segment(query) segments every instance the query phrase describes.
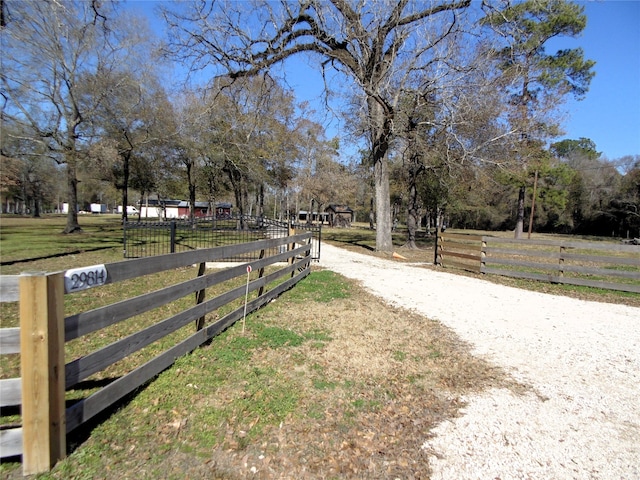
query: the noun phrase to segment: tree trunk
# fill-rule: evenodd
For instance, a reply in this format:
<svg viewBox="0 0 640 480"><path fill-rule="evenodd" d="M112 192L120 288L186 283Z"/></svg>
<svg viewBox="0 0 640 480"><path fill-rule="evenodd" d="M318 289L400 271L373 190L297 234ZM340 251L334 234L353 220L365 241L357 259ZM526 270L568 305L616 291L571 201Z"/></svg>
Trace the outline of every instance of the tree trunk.
<svg viewBox="0 0 640 480"><path fill-rule="evenodd" d="M261 183L259 188L258 209L257 214L261 219L264 215L264 201L265 197L264 190L264 183Z"/></svg>
<svg viewBox="0 0 640 480"><path fill-rule="evenodd" d="M66 170L68 197L68 209L66 226L62 233L66 234L77 233L83 232L78 222L77 203L78 203L77 188L77 180L76 163L75 158L71 158L75 152L72 152L67 155Z"/></svg>
<svg viewBox="0 0 640 480"><path fill-rule="evenodd" d="M415 242L418 222L418 208L417 201L418 203L416 182L417 168L411 168L410 175L409 198L407 221L408 237L405 246L411 249L417 249L417 246Z"/></svg>
<svg viewBox="0 0 640 480"><path fill-rule="evenodd" d="M389 147L389 138L391 134L391 117L385 114L383 106L377 99L370 97L368 103L372 134L372 162L374 169L374 177L376 204L376 251L391 252L393 248L389 181L389 174L387 154Z"/></svg>
<svg viewBox="0 0 640 480"><path fill-rule="evenodd" d="M516 224L514 235L514 239L520 239L522 235L523 231L524 220L525 200L525 187L526 186L522 185L519 190L517 211Z"/></svg>
<svg viewBox="0 0 640 480"><path fill-rule="evenodd" d="M122 203L123 208L122 215L122 223L126 222L128 219L128 187L130 172L130 159L131 153L130 151L123 154L123 180Z"/></svg>
<svg viewBox="0 0 640 480"><path fill-rule="evenodd" d="M196 188L195 180L193 177L193 164L191 161L187 161L186 164L187 175L189 196L189 202L190 206L189 211L189 216L190 220L193 224L195 217Z"/></svg>
<svg viewBox="0 0 640 480"><path fill-rule="evenodd" d="M236 203L236 208L237 208L240 220L239 221L239 229L244 230L244 206L242 184L242 174L236 169L234 165L229 162L222 170L226 172L232 186Z"/></svg>
<svg viewBox="0 0 640 480"><path fill-rule="evenodd" d="M33 203L33 218L40 218L40 205L41 203L39 198L39 194L36 190L36 193L34 194Z"/></svg>
<svg viewBox="0 0 640 480"><path fill-rule="evenodd" d="M207 215L216 218L216 208L215 203L216 193L216 187L213 179L210 174L207 177L207 188L208 208Z"/></svg>
<svg viewBox="0 0 640 480"><path fill-rule="evenodd" d="M28 192L27 186L28 186L27 178L25 177L22 182L21 190L23 202L22 203L22 210L20 213L24 215L28 213L28 209L29 209L28 205L30 204L30 196ZM18 213L18 208L17 211L16 213Z"/></svg>
<svg viewBox="0 0 640 480"><path fill-rule="evenodd" d="M236 187L234 184L234 194L239 215L240 219L240 230L244 229L244 205L242 197L242 192L240 184Z"/></svg>
<svg viewBox="0 0 640 480"><path fill-rule="evenodd" d="M376 229L375 228L375 220L374 201L374 197L372 196L370 200L369 222L369 228L372 230Z"/></svg>
<svg viewBox="0 0 640 480"><path fill-rule="evenodd" d="M377 214L376 223L376 251L391 252L393 248L391 229L392 230L389 185L389 179L388 162L386 156L376 161L374 167L376 198L376 210Z"/></svg>

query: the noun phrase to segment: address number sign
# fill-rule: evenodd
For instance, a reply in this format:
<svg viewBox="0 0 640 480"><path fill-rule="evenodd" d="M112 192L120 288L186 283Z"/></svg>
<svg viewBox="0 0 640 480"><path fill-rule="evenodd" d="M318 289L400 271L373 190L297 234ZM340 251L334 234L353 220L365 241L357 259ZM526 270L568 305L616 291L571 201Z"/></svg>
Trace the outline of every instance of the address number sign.
<svg viewBox="0 0 640 480"><path fill-rule="evenodd" d="M106 284L108 274L104 264L68 270L65 273L65 293L71 293Z"/></svg>

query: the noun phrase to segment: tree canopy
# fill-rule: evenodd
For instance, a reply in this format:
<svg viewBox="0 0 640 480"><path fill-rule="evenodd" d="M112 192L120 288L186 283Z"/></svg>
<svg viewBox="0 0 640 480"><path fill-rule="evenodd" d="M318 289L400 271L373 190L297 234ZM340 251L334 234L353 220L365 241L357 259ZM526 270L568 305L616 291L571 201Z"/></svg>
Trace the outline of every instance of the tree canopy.
<svg viewBox="0 0 640 480"><path fill-rule="evenodd" d="M497 34L498 43L494 53L501 73L501 84L507 99L507 116L516 133L513 143L513 154L522 175L513 177L520 184L518 200L518 214L515 235L518 239L523 230L525 189L530 173L529 166L543 161L545 144L549 139L558 135L557 107L570 95L580 99L584 97L595 74L593 69L595 62L585 59L581 48L559 50L554 54L547 53L546 45L550 39L561 36L576 37L587 26L583 7L565 0L527 0L489 14L481 22Z"/></svg>
<svg viewBox="0 0 640 480"><path fill-rule="evenodd" d="M0 180L4 199L14 198L34 215L60 201L69 202L66 232L79 231L77 209L106 198L122 205L148 197L188 199L193 215L196 201L233 201L236 211L285 218L300 210L318 211L330 203L351 204L360 220L370 219L376 230L376 249L390 251L394 219L407 224L407 246L414 246L419 227L458 223L467 227L522 229L527 202L536 203L535 219L529 208L533 227L543 231L621 231L637 229L637 158L605 159L590 139L560 139L561 123L558 108L566 98L586 96L595 68L580 48L548 51L549 40L562 36L577 37L587 23L582 6L565 0L509 2L498 0L475 4L467 0L361 2L342 0L277 2L193 1L158 6L168 30L162 50L165 60L191 76L173 91L155 49L158 43L142 21L116 1L5 1L2 5L2 173ZM307 105L301 104L280 76L289 58L306 54L323 77L328 93L340 78L345 136L331 139ZM345 145L351 142L361 157L345 158ZM530 192L536 182L536 199Z"/></svg>
<svg viewBox="0 0 640 480"><path fill-rule="evenodd" d="M308 51L321 57L323 68L337 68L349 79L362 95L370 162L374 169L377 213L376 249L384 251L392 250L388 155L394 135L393 121L403 85L438 57L437 44L456 31L457 12L469 7L471 0L419 3L402 0L395 2L356 3L343 0L305 1L286 3L261 2L249 4L240 2L198 3L185 13L166 10L164 15L173 33L170 49L175 58L190 61L193 69L212 64L224 66L226 74L233 78L262 72L293 55Z"/></svg>
<svg viewBox="0 0 640 480"><path fill-rule="evenodd" d="M65 167L67 180L67 200L70 205L65 232L72 233L81 230L77 218L77 202L78 169L82 160L82 146L89 141L84 128L107 98L118 88L118 83L110 84L102 81L105 76L111 76L115 71L133 67L135 47L145 38L142 29L129 29L117 24L116 2L91 2L15 1L3 1L4 25L1 30L3 53L2 95L5 101L2 112L3 122L8 122L23 130L31 132L31 139L44 146L43 153Z"/></svg>

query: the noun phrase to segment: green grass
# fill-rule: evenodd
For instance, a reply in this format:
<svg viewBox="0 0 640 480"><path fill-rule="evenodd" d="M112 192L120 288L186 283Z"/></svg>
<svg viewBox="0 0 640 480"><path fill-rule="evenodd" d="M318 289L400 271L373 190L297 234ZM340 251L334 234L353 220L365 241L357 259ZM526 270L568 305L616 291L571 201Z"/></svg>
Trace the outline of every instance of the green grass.
<svg viewBox="0 0 640 480"><path fill-rule="evenodd" d="M351 228L347 229L343 228L330 228L326 226L322 228L322 240L332 242L339 244L362 248L371 251L375 250L376 244L376 231L369 229L368 224L360 223L354 223ZM426 249L433 249L434 245L434 237L425 237L424 230L417 233L416 243L419 248ZM406 228L400 227L392 234L392 242L395 247L399 247L405 244L407 239L407 232Z"/></svg>
<svg viewBox="0 0 640 480"><path fill-rule="evenodd" d="M92 478L100 476L105 467L101 459L106 450L115 455L116 463L126 464L128 452L121 445L131 445L156 436L158 430L171 432L174 425L197 414L198 422L188 423L189 442L181 448L198 454L215 445L223 444L241 447L260 435L265 426L279 423L298 406L300 387L284 374L271 368L251 365L254 352L298 348L305 344L317 349L331 341L330 333L317 327L307 331L298 331L264 323L266 307L259 316L248 316L246 335L241 335L237 325L225 332L208 347L179 359L172 368L125 401L123 410L117 410L106 420L99 421L92 429L90 440L76 450L82 440L69 437L73 454L43 478ZM60 215L41 219L13 217L2 218L0 241L3 274L14 274L28 270L52 271L122 260L122 230L118 218L96 217L81 218L84 234L62 235L66 219ZM184 268L174 271L110 285L65 296L65 315L88 310L195 277L196 268ZM184 309L193 303L193 298L186 298L68 343L64 351L67 361L100 348ZM341 277L330 272L320 271L306 277L303 288L290 290L293 303L328 302L350 295L350 286ZM190 334L194 327L190 325L90 378L94 380L118 377ZM196 400L230 385L241 385L243 390L218 408L210 408L204 399L200 406ZM1 355L0 378L19 376L19 356ZM2 327L18 325L17 303L1 303ZM152 465L160 462L172 442L168 441L144 454ZM85 398L97 388L80 388L67 391L67 400ZM19 468L19 464L3 463L0 467L1 475ZM222 292L239 285L243 281L235 279L219 287ZM19 415L3 416L3 424L19 422ZM220 316L241 304L239 300L216 314ZM186 405L184 399L195 395L196 405ZM230 435L225 426L239 424ZM209 289L207 299L219 292ZM242 424L243 419L251 419L249 425Z"/></svg>
<svg viewBox="0 0 640 480"><path fill-rule="evenodd" d="M62 215L47 215L38 219L3 214L0 218L0 248L1 262L3 263L48 257L73 253L87 252L105 249L122 248L123 236L119 217L112 215L100 215L80 217L79 221L83 229L83 233L68 235L62 233L66 223L66 217Z"/></svg>
<svg viewBox="0 0 640 480"><path fill-rule="evenodd" d="M278 424L300 407L300 384L285 371L251 361L257 353L284 349L295 350L306 344L331 342L329 333L319 328L296 330L271 324L268 318L278 314L277 306L267 306L257 315L248 315L246 325L246 333L242 335L239 323L221 334L210 345L178 359L172 368L164 372L128 400L123 407L115 410L108 419L94 426L89 440L76 450L80 441L71 437L72 455L58 464L53 472L38 478L93 478L101 475L104 464L101 458L106 450L115 462L126 463L127 452L125 446L141 444L158 435L167 441L143 454L150 464L160 463L168 449L175 448L173 433L180 429L188 439L180 448L195 455L205 455L208 450L220 445L242 449L261 435L266 427ZM329 272L319 271L310 274L303 290L291 289L293 302L322 304L328 301L327 291L343 297L347 286L342 278ZM67 356L74 356L87 347L93 349L111 342L116 332L103 332L87 342L80 340L68 346ZM232 391L224 404L209 405L207 399L221 389ZM316 387L336 388L318 372L313 376ZM122 362L108 373L116 377L129 368L128 362ZM128 328L141 328L139 319L134 326L118 327L117 336L129 334ZM68 391L67 399L85 396L91 391ZM0 465L0 475L20 466L12 463ZM158 348L167 348L162 341Z"/></svg>
<svg viewBox="0 0 640 480"><path fill-rule="evenodd" d="M337 274L328 270L323 270L315 273L312 277L307 277L297 284L296 288L292 291L288 297L289 301L296 303L301 303L307 300L311 294L314 296L315 301L322 303L327 303L337 299L349 298L351 288L349 283Z"/></svg>
<svg viewBox="0 0 640 480"><path fill-rule="evenodd" d="M392 355L393 359L400 362L404 361L406 359L407 355L405 352L401 351L397 350L399 351L394 351Z"/></svg>
<svg viewBox="0 0 640 480"><path fill-rule="evenodd" d="M225 441L226 435L224 426L248 419L253 423L250 428L240 425L231 440L241 443L250 441L262 432L264 426L278 424L297 406L298 390L288 379L275 369L253 364L251 360L256 351L263 349L294 348L303 342L303 337L285 329L273 327L267 328L251 321L247 326L251 333L241 335L239 325L220 335L205 351L200 350L177 360L173 368L159 376L150 387L134 399L134 407L138 405L145 411L144 405L153 404L153 409L144 414L165 415L170 411L183 418L191 418L197 413L198 421L188 425L191 447L197 451L205 450ZM241 393L231 396L226 404L208 406L205 399L227 385L238 385ZM184 399L195 396L204 402L185 408ZM158 423L147 417L140 428Z"/></svg>

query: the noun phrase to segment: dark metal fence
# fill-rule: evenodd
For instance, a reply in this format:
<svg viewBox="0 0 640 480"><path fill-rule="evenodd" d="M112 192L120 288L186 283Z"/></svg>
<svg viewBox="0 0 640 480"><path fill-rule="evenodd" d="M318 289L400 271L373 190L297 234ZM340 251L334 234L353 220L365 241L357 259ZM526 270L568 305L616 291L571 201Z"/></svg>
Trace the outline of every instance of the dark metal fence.
<svg viewBox="0 0 640 480"><path fill-rule="evenodd" d="M321 225L315 224L289 224L265 218L244 215L222 218L208 217L196 218L193 222L187 219L172 219L164 221L127 221L124 225L124 258L140 258L197 249L244 243L269 238L277 238L289 235L289 226L298 233L312 232L312 259L317 261L320 257ZM240 261L244 262L257 259L258 251L249 254L225 258L224 261ZM264 254L271 255L282 252L272 251Z"/></svg>

